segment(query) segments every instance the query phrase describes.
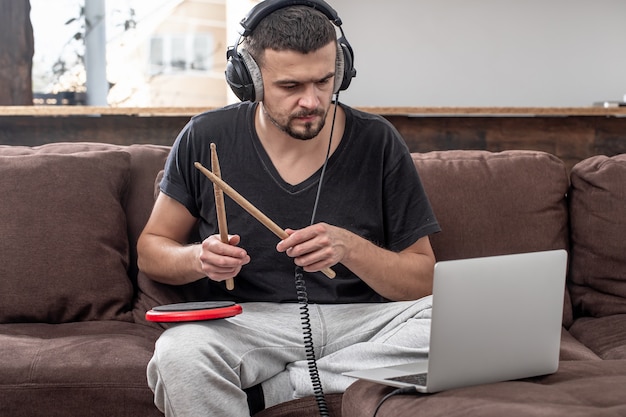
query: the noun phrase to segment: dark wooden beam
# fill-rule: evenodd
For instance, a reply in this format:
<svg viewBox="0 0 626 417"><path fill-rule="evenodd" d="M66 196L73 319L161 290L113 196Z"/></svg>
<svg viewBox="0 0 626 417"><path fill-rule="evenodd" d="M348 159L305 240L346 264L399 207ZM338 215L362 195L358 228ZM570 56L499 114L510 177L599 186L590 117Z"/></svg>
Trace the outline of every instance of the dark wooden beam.
<svg viewBox="0 0 626 417"><path fill-rule="evenodd" d="M581 160L593 155L602 154L610 156L626 152L626 108L613 109L591 108L569 109L445 109L405 108L361 108L368 111L380 114L391 122L402 135L411 151L416 152L457 149L476 149L496 152L517 149L539 150L553 154L563 160L568 168ZM63 106L44 107L0 107L0 144L34 146L52 142L80 142L85 141L121 144L150 143L171 146L179 132L193 115L206 110L195 108L148 109L99 108Z"/></svg>

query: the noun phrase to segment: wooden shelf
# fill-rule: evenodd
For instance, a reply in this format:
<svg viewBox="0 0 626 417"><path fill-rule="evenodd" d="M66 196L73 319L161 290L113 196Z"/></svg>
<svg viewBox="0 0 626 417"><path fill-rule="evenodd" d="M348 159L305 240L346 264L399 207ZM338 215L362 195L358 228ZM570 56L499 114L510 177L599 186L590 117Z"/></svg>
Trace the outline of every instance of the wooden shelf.
<svg viewBox="0 0 626 417"><path fill-rule="evenodd" d="M613 107L609 108L601 107L593 107L588 107L361 107L360 109L373 113L384 115L405 116L452 116L461 117L466 116L497 117L531 117L535 116L546 117L554 116L558 117L563 116L609 116L626 117L626 107Z"/></svg>
<svg viewBox="0 0 626 417"><path fill-rule="evenodd" d="M207 108L185 107L156 108L128 107L106 107L84 106L0 106L0 117L5 116L42 116L46 117L65 116L136 116L140 117L169 116L174 117L189 116L197 114L207 110Z"/></svg>
<svg viewBox="0 0 626 417"><path fill-rule="evenodd" d="M603 116L626 117L626 107L593 107L588 107L356 107L361 110L386 116L406 116L413 117L426 116L430 117L439 116L469 117L473 116L488 117L528 117L539 116L543 117L582 116ZM146 108L136 107L102 107L80 106L0 106L0 116L102 116L109 115L113 116L162 117L170 117L191 116L210 109L209 108L189 107Z"/></svg>
<svg viewBox="0 0 626 417"><path fill-rule="evenodd" d="M561 158L569 169L581 160L596 154L613 155L626 153L626 107L580 107L558 108L521 107L359 107L359 109L383 116L396 127L412 152L457 149L476 149L496 152L511 149L530 149L548 152ZM51 142L104 142L126 145L143 143L171 145L190 117L210 109L196 107L142 108L71 106L0 106L0 144L35 146Z"/></svg>

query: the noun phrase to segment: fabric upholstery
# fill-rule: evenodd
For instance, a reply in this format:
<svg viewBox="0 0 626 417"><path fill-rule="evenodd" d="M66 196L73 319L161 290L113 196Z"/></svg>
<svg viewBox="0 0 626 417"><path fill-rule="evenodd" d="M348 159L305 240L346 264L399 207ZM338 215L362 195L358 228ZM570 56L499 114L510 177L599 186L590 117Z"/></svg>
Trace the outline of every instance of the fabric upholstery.
<svg viewBox="0 0 626 417"><path fill-rule="evenodd" d="M551 375L521 380L456 389L434 394L401 395L392 397L383 404L376 416L381 417L415 416L444 417L489 417L518 416L609 417L626 415L626 404L623 399L623 391L620 387L626 386L626 360L614 361L595 361L562 361L558 372ZM394 389L382 385L358 380L346 391L342 406L342 417L358 417L369 416L384 396Z"/></svg>
<svg viewBox="0 0 626 417"><path fill-rule="evenodd" d="M442 229L440 233L430 236L437 261L556 249L568 249L568 217L566 197L569 181L564 163L550 154L534 151L509 151L497 153L482 151L439 151L420 154L414 152L413 159ZM572 316L569 295L566 290L563 317L563 324L570 325Z"/></svg>
<svg viewBox="0 0 626 417"><path fill-rule="evenodd" d="M141 271L138 271L137 278L137 282L138 292L133 313L135 321L156 328L167 328L169 324L150 322L145 319L145 312L156 306L160 305L190 301L202 301L207 299L209 288L207 278L189 284L177 286L173 286L162 284L152 280ZM163 176L164 171L160 169L150 183L152 187L153 191L152 197L154 202L160 192L159 184ZM191 237L191 241L199 241L199 237L197 233ZM145 224L147 217L140 223ZM147 197L147 192L144 199L144 201ZM142 191L146 192L146 188Z"/></svg>
<svg viewBox="0 0 626 417"><path fill-rule="evenodd" d="M603 359L626 359L626 314L616 314L597 318L593 317L585 317L577 319L570 328L570 332L575 338L595 352Z"/></svg>
<svg viewBox="0 0 626 417"><path fill-rule="evenodd" d="M135 286L138 272L136 262L137 258L136 243L151 213L154 201L152 198L151 189L155 177L162 168L169 153L169 147L154 145L131 145L123 148L131 155L130 183L125 201L125 209L127 217L128 235L130 246L130 261L129 276Z"/></svg>
<svg viewBox="0 0 626 417"><path fill-rule="evenodd" d="M531 151L511 151L496 153L481 151L447 151L413 154L413 159L434 208L435 214L442 227L442 232L430 237L438 260L496 255L532 251L568 248L568 220L566 198L569 182L564 164L553 156L546 153Z"/></svg>
<svg viewBox="0 0 626 417"><path fill-rule="evenodd" d="M560 361L578 360L600 360L601 358L591 349L573 336L570 331L562 328L562 332L560 345L559 358Z"/></svg>
<svg viewBox="0 0 626 417"><path fill-rule="evenodd" d="M253 415L253 417L294 417L315 416L319 416L319 409L314 397L307 397L302 399L294 400L271 407ZM326 402L330 416L341 416L341 406L342 394L326 394L325 396Z"/></svg>
<svg viewBox="0 0 626 417"><path fill-rule="evenodd" d="M0 193L2 200L0 207L0 236L0 322L33 322L56 323L85 320L130 319L133 289L127 275L129 249L126 228L126 219L122 202L129 180L130 154L122 151L75 152L71 155L34 153L29 155L0 156Z"/></svg>
<svg viewBox="0 0 626 417"><path fill-rule="evenodd" d="M148 390L145 370L153 350L153 344L160 333L144 326L118 321L89 321L73 323L54 324L34 323L0 324L0 414L4 416L42 417L93 416L163 416L153 405L152 393Z"/></svg>
<svg viewBox="0 0 626 417"><path fill-rule="evenodd" d="M626 153L615 157L599 156L592 157L575 165L571 174L570 206L572 235L571 291L572 302L576 315L600 317L626 313L626 247L625 243L626 231Z"/></svg>

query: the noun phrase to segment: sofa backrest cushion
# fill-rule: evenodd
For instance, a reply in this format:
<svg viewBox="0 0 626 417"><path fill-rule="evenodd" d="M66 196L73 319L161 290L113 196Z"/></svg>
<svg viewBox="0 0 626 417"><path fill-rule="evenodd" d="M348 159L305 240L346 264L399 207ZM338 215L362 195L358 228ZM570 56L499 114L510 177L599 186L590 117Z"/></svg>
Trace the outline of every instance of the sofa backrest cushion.
<svg viewBox="0 0 626 417"><path fill-rule="evenodd" d="M559 159L546 153L531 151L509 151L497 153L482 151L446 151L412 155L443 231L432 237L432 243L438 260L465 258L554 249L561 248L568 249L568 218L566 198L569 182L565 166Z"/></svg>
<svg viewBox="0 0 626 417"><path fill-rule="evenodd" d="M566 168L561 160L549 154L536 151L512 151L498 152L455 150L413 154L414 161L442 229L440 233L432 236L431 241L437 260L458 259L556 249L568 249L568 217L566 197L569 181ZM563 323L569 325L572 319L569 298L566 290Z"/></svg>
<svg viewBox="0 0 626 417"><path fill-rule="evenodd" d="M574 166L571 174L570 211L572 230L572 257L570 291L576 315L601 317L616 314L626 314L626 178L626 153L612 157L596 156L587 159Z"/></svg>
<svg viewBox="0 0 626 417"><path fill-rule="evenodd" d="M144 314L155 306L174 303L206 300L209 295L209 285L208 278L201 279L197 281L184 285L179 285L175 286L162 284L151 279L141 271L138 271L137 280L138 292L133 312L134 321L151 327L162 328L170 327L166 324L147 321ZM157 173L153 183L153 198L155 201L161 191L159 185L163 177L164 171L162 170ZM201 241L197 229L192 234L190 241L195 242Z"/></svg>
<svg viewBox="0 0 626 417"><path fill-rule="evenodd" d="M46 322L55 323L90 320L131 320L132 286L127 274L129 262L129 247L123 201L130 179L130 153L120 150L114 150L104 147L80 152L79 147L45 146L35 148L19 147L0 147L0 219L0 322Z"/></svg>
<svg viewBox="0 0 626 417"><path fill-rule="evenodd" d="M129 276L136 287L137 283L137 259L136 244L139 236L143 230L151 213L155 201L153 193L155 178L163 168L170 149L168 146L141 144L121 147L131 155L130 183L127 194L125 207L128 225L128 234L130 246L130 261Z"/></svg>

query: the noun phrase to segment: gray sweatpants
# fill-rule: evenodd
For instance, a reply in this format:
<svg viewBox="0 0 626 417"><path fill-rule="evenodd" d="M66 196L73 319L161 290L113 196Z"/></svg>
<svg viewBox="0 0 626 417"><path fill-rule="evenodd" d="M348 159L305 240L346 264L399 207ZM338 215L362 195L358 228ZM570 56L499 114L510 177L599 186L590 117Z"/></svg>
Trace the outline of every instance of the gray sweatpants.
<svg viewBox="0 0 626 417"><path fill-rule="evenodd" d="M147 368L148 382L155 395L155 404L167 416L209 416L228 417L249 416L246 394L241 390L262 383L266 407L282 402L313 394L303 341L299 304L242 303L243 313L229 319L179 324L167 329L157 341L154 354ZM340 374L346 371L399 364L427 358L430 332L431 296L417 301L365 304L309 305L311 323L318 369L325 393L343 392L355 380Z"/></svg>

